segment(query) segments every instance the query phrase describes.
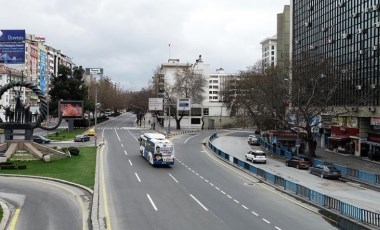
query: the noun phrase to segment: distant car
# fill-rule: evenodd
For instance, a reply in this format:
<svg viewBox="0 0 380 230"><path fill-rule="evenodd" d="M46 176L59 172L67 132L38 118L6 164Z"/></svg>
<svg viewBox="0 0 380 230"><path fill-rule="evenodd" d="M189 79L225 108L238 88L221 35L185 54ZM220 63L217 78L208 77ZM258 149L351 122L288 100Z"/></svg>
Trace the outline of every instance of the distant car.
<svg viewBox="0 0 380 230"><path fill-rule="evenodd" d="M286 166L291 167L296 167L298 169L302 169L300 168L307 169L311 166L311 161L309 157L303 156L297 155L299 156L293 156L289 159L286 160Z"/></svg>
<svg viewBox="0 0 380 230"><path fill-rule="evenodd" d="M259 140L257 136L255 135L249 135L248 138L248 144L251 145L256 145L256 146L260 145L259 142Z"/></svg>
<svg viewBox="0 0 380 230"><path fill-rule="evenodd" d="M85 133L89 136L95 136L96 133L94 129L90 129Z"/></svg>
<svg viewBox="0 0 380 230"><path fill-rule="evenodd" d="M89 136L85 134L81 135L77 135L74 139L75 142L81 142L90 141L90 136Z"/></svg>
<svg viewBox="0 0 380 230"><path fill-rule="evenodd" d="M45 144L46 143L50 143L51 140L41 135L33 135L33 141L37 143Z"/></svg>
<svg viewBox="0 0 380 230"><path fill-rule="evenodd" d="M266 155L263 151L259 150L251 150L253 151L249 151L246 155L245 153L245 159L248 161L250 161L258 163L264 163L265 165L266 161Z"/></svg>
<svg viewBox="0 0 380 230"><path fill-rule="evenodd" d="M314 167L310 167L309 169L309 173L312 174L319 176L322 178L326 178L339 179L341 176L341 171L336 168L333 164L326 163L322 163L322 164L317 165Z"/></svg>

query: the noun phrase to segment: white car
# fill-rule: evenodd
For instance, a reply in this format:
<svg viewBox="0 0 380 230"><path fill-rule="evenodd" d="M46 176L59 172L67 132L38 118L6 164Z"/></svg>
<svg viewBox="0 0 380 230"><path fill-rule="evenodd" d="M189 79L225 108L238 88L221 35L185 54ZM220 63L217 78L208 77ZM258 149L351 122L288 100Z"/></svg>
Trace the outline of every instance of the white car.
<svg viewBox="0 0 380 230"><path fill-rule="evenodd" d="M260 150L251 150L253 151L249 151L245 156L245 158L248 162L249 161L260 163L264 163L265 165L266 161L266 156L265 152L264 152Z"/></svg>

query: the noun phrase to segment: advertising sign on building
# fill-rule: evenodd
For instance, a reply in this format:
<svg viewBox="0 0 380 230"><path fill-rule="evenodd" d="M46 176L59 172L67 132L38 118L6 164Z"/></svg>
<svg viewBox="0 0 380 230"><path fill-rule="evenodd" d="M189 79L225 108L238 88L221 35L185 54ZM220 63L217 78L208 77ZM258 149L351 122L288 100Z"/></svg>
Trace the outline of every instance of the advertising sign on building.
<svg viewBox="0 0 380 230"><path fill-rule="evenodd" d="M39 77L40 90L45 93L46 89L46 83L47 85L46 79L47 79L46 75L47 73L46 68L47 64L47 54L45 50L41 49L39 49L39 60L38 65L39 65L38 69L39 69L38 73Z"/></svg>
<svg viewBox="0 0 380 230"><path fill-rule="evenodd" d="M86 68L86 75L103 75L103 68Z"/></svg>
<svg viewBox="0 0 380 230"><path fill-rule="evenodd" d="M162 111L163 109L163 98L149 98L149 110L152 111Z"/></svg>
<svg viewBox="0 0 380 230"><path fill-rule="evenodd" d="M82 119L83 117L83 101L60 101L59 104L59 111L61 112L63 120L64 119Z"/></svg>
<svg viewBox="0 0 380 230"><path fill-rule="evenodd" d="M378 125L376 126L380 125L380 117L371 117L371 118L370 124L373 125Z"/></svg>
<svg viewBox="0 0 380 230"><path fill-rule="evenodd" d="M183 99L178 99L177 108L178 111L190 111L191 107L191 105L190 98L181 98Z"/></svg>
<svg viewBox="0 0 380 230"><path fill-rule="evenodd" d="M0 30L0 63L9 64L24 64L25 62L25 30Z"/></svg>

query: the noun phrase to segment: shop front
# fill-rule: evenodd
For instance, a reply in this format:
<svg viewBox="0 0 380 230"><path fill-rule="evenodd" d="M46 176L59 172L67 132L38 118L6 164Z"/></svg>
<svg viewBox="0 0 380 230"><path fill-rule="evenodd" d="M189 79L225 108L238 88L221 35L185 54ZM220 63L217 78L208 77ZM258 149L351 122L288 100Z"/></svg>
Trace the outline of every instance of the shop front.
<svg viewBox="0 0 380 230"><path fill-rule="evenodd" d="M331 126L331 136L327 139L329 139L328 144L328 148L329 150L341 153L350 154L356 154L359 150L359 129L357 128L348 127L343 125L338 125L340 126Z"/></svg>
<svg viewBox="0 0 380 230"><path fill-rule="evenodd" d="M376 117L372 117L371 119L370 126L370 130L368 134L367 140L363 141L362 140L362 145L361 156L368 156L370 159L371 157L380 155L380 118Z"/></svg>
<svg viewBox="0 0 380 230"><path fill-rule="evenodd" d="M305 143L303 142L303 138L306 134L304 132L300 132L298 133L292 130L268 130L270 131L266 131L266 141L283 150L289 151L295 154L296 154L297 150L297 146L299 147L298 152L300 153L304 153L305 147ZM297 136L298 138L298 143L297 140Z"/></svg>

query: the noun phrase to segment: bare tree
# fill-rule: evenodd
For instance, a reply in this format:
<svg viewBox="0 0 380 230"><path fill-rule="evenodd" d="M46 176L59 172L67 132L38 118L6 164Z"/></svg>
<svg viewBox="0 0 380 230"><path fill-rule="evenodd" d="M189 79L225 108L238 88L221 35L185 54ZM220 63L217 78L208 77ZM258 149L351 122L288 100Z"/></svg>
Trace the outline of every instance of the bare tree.
<svg viewBox="0 0 380 230"><path fill-rule="evenodd" d="M164 97L167 105L170 106L170 112L169 116L173 117L176 122L176 128L179 129L181 128L180 123L183 117L189 115L189 111L177 111L176 103L178 99L183 98L190 98L192 103L201 103L203 99L204 88L207 82L203 75L197 73L190 67L184 70L178 70L175 75L175 80L174 85L165 84L165 95Z"/></svg>

